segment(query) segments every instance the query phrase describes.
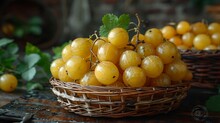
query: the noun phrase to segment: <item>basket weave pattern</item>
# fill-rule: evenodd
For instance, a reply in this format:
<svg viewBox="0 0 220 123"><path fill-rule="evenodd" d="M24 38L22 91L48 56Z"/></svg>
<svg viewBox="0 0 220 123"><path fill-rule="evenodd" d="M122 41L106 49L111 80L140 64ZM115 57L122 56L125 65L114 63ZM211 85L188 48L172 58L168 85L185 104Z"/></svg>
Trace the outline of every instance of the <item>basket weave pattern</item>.
<svg viewBox="0 0 220 123"><path fill-rule="evenodd" d="M68 82L62 82L56 79L52 78L50 80L52 87L52 92L56 95L58 100L65 109L71 112L85 116L100 117L110 117L114 118L130 116L134 116L153 115L161 113L166 113L177 108L183 99L185 98L190 87L190 83L182 83L177 85L173 85L168 87L153 87L131 88L127 87L123 88L117 87L88 86L82 86L76 83L71 82L67 83Z"/></svg>
<svg viewBox="0 0 220 123"><path fill-rule="evenodd" d="M193 82L195 82L191 84L194 86L201 87L215 88L217 84L220 84L220 80L219 82L220 76L220 50L212 51L207 51L201 50L203 51L193 50L187 50L185 51L181 50L180 52L182 56L182 60L187 64L188 69L192 71L193 75Z"/></svg>

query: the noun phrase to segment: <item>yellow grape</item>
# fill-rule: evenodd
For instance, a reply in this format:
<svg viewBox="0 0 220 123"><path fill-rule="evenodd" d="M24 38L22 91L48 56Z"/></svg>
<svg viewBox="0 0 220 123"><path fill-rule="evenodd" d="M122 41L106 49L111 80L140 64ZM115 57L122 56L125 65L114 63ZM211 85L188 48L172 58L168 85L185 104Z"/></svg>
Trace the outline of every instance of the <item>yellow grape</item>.
<svg viewBox="0 0 220 123"><path fill-rule="evenodd" d="M101 46L107 42L108 42L106 38L104 37L99 38L101 39L96 40L96 42L94 44L93 49L92 49L95 54L97 55L98 50Z"/></svg>
<svg viewBox="0 0 220 123"><path fill-rule="evenodd" d="M191 71L189 70L187 70L186 74L183 79L184 80L188 80L188 81L193 79L193 75Z"/></svg>
<svg viewBox="0 0 220 123"><path fill-rule="evenodd" d="M217 45L217 46L220 45L220 33L215 33L211 35L211 40L212 44Z"/></svg>
<svg viewBox="0 0 220 123"><path fill-rule="evenodd" d="M124 29L122 28L114 28L109 32L108 37L108 41L112 44L116 46L118 48L122 48L126 46L128 44L129 38L128 32Z"/></svg>
<svg viewBox="0 0 220 123"><path fill-rule="evenodd" d="M119 49L119 55L120 57L122 53L127 50L134 50L135 48L135 47L131 45L127 45L126 47Z"/></svg>
<svg viewBox="0 0 220 123"><path fill-rule="evenodd" d="M2 90L6 92L11 92L15 90L17 86L18 82L18 81L15 75L11 74L3 74L0 78L0 86L1 90Z"/></svg>
<svg viewBox="0 0 220 123"><path fill-rule="evenodd" d="M63 49L61 55L62 53L62 58L65 63L69 58L71 58L73 55L71 48L71 45L70 44L66 45Z"/></svg>
<svg viewBox="0 0 220 123"><path fill-rule="evenodd" d="M185 50L189 49L188 46L184 45L181 45L177 46L177 49L181 50Z"/></svg>
<svg viewBox="0 0 220 123"><path fill-rule="evenodd" d="M183 80L183 79L185 76L187 71L187 67L185 63L181 60L176 60L174 61L169 64L165 65L165 73L169 76L172 81L179 81Z"/></svg>
<svg viewBox="0 0 220 123"><path fill-rule="evenodd" d="M101 61L110 61L114 63L114 64L118 63L120 55L119 53L119 49L117 47L110 43L106 43L104 44L98 49L97 56L100 62Z"/></svg>
<svg viewBox="0 0 220 123"><path fill-rule="evenodd" d="M207 34L208 31L207 26L207 25L202 22L197 22L193 24L191 28L192 28L192 32L197 35L198 34Z"/></svg>
<svg viewBox="0 0 220 123"><path fill-rule="evenodd" d="M126 85L132 87L141 87L145 85L146 81L146 76L144 70L142 68L135 66L131 66L133 67L130 67L126 69L125 70L123 74L123 80L125 84Z"/></svg>
<svg viewBox="0 0 220 123"><path fill-rule="evenodd" d="M98 81L104 85L108 85L112 84L117 81L117 80L119 76L119 71L115 64L111 62L107 61L103 61L99 63L96 67L94 73L95 71L95 75Z"/></svg>
<svg viewBox="0 0 220 123"><path fill-rule="evenodd" d="M90 85L95 86L101 86L102 85L97 79L95 75L94 71L90 71L86 73L80 81L80 84L84 86L92 86Z"/></svg>
<svg viewBox="0 0 220 123"><path fill-rule="evenodd" d="M176 29L177 33L182 35L190 31L190 26L189 22L185 21L181 21L177 24Z"/></svg>
<svg viewBox="0 0 220 123"><path fill-rule="evenodd" d="M65 65L61 67L60 68L58 74L59 80L63 81L64 82L73 82L73 78L72 80L68 75L68 73L66 69Z"/></svg>
<svg viewBox="0 0 220 123"><path fill-rule="evenodd" d="M12 36L15 30L15 28L13 24L11 23L7 23L9 22L5 23L1 25L1 30L3 34L4 32L4 35L11 36Z"/></svg>
<svg viewBox="0 0 220 123"><path fill-rule="evenodd" d="M147 56L151 55L155 55L156 51L153 45L149 43L140 43L142 44L138 44L138 46L136 48L137 53L141 56L142 59L146 57Z"/></svg>
<svg viewBox="0 0 220 123"><path fill-rule="evenodd" d="M220 33L220 24L215 22L214 22L210 24L209 23L208 28L209 34L211 35L215 33Z"/></svg>
<svg viewBox="0 0 220 123"><path fill-rule="evenodd" d="M162 43L157 47L156 52L157 56L160 57L160 58L164 64L167 64L173 62L176 57L178 50L175 45L171 42L167 41L164 41L166 42Z"/></svg>
<svg viewBox="0 0 220 123"><path fill-rule="evenodd" d="M57 58L59 59L55 59L54 62L53 60L50 66L50 71L53 77L58 79L59 77L58 76L59 70L65 63L62 58Z"/></svg>
<svg viewBox="0 0 220 123"><path fill-rule="evenodd" d="M182 38L181 40L180 36L175 36L169 39L169 41L173 43L177 46L182 44Z"/></svg>
<svg viewBox="0 0 220 123"><path fill-rule="evenodd" d="M218 49L216 45L208 45L208 46L203 49L205 50L217 50Z"/></svg>
<svg viewBox="0 0 220 123"><path fill-rule="evenodd" d="M118 81L118 80L112 84L108 85L110 87L126 87L124 83L122 81Z"/></svg>
<svg viewBox="0 0 220 123"><path fill-rule="evenodd" d="M183 44L189 47L190 49L193 45L193 41L195 36L192 32L188 32L182 35L182 40Z"/></svg>
<svg viewBox="0 0 220 123"><path fill-rule="evenodd" d="M179 53L181 52L177 52L177 54L175 60L179 60L177 59L181 60L182 58L181 54Z"/></svg>
<svg viewBox="0 0 220 123"><path fill-rule="evenodd" d="M211 40L209 36L205 34L199 34L194 38L193 43L194 47L198 50L203 50L203 49L211 44Z"/></svg>
<svg viewBox="0 0 220 123"><path fill-rule="evenodd" d="M66 62L65 66L68 73L69 77L75 80L77 80L81 79L84 75L84 74L88 72L89 68L88 64L87 63L82 57L78 56L74 56L72 57Z"/></svg>
<svg viewBox="0 0 220 123"><path fill-rule="evenodd" d="M171 82L170 78L167 74L163 73L161 73L160 76L159 76L155 78L151 79L151 81L150 85L153 86L167 86L171 85Z"/></svg>
<svg viewBox="0 0 220 123"><path fill-rule="evenodd" d="M163 36L162 32L158 29L156 28L150 28L152 29L148 29L145 33L145 37L146 35L147 41L146 39L147 43L148 43L152 44L155 48L160 44L162 43L164 39Z"/></svg>
<svg viewBox="0 0 220 123"><path fill-rule="evenodd" d="M151 78L155 78L157 77L162 73L164 66L162 61L158 56L154 55L150 55L150 56L145 57L142 61L141 67L145 70L146 76L150 77Z"/></svg>
<svg viewBox="0 0 220 123"><path fill-rule="evenodd" d="M72 52L74 56L79 56L83 58L86 58L90 56L90 49L92 45L92 41L90 39L86 38L76 38L76 39L72 41L71 46Z"/></svg>
<svg viewBox="0 0 220 123"><path fill-rule="evenodd" d="M146 35L144 35L140 33L138 36L139 41L145 43L143 42L148 42L145 40L147 40L145 36ZM133 36L131 40L131 44L136 45L137 43L137 34Z"/></svg>
<svg viewBox="0 0 220 123"><path fill-rule="evenodd" d="M176 35L176 31L174 27L172 26L168 26L170 25L163 27L161 31L163 35L164 38L169 39Z"/></svg>
<svg viewBox="0 0 220 123"><path fill-rule="evenodd" d="M126 50L126 51L122 53L121 58L120 56L119 64L122 69L123 70L124 70L129 67L134 66L139 66L141 63L141 58L137 52L130 50Z"/></svg>

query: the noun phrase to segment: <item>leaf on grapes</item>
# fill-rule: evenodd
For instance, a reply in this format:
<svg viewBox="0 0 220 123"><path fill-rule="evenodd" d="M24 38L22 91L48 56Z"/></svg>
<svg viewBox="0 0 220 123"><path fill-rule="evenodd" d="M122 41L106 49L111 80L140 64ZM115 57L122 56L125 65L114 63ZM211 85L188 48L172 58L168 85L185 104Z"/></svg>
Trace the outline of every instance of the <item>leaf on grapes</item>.
<svg viewBox="0 0 220 123"><path fill-rule="evenodd" d="M108 14L104 15L104 17L102 19L103 24L107 26L116 25L118 20L118 17L116 15L112 14Z"/></svg>
<svg viewBox="0 0 220 123"><path fill-rule="evenodd" d="M216 96L211 96L206 102L206 106L209 111L220 112L220 104L219 106L220 102L220 95L214 95Z"/></svg>
<svg viewBox="0 0 220 123"><path fill-rule="evenodd" d="M12 40L14 39L3 38L1 39L0 40L0 47L4 46L14 41Z"/></svg>
<svg viewBox="0 0 220 123"><path fill-rule="evenodd" d="M116 27L120 27L126 29L127 31L130 21L130 16L127 14L123 14L118 18L116 15L112 14L107 14L103 16L102 21L103 25L101 27L100 25L99 33L101 36L106 37L107 37L109 32L110 32L110 30Z"/></svg>
<svg viewBox="0 0 220 123"><path fill-rule="evenodd" d="M36 64L40 59L40 56L37 54L28 54L30 55L26 55L24 58L24 62L28 64L28 68L30 68Z"/></svg>
<svg viewBox="0 0 220 123"><path fill-rule="evenodd" d="M130 22L130 18L128 14L124 14L120 16L118 22L120 26L121 27L125 29L129 29L128 28Z"/></svg>
<svg viewBox="0 0 220 123"><path fill-rule="evenodd" d="M37 68L33 67L31 68L26 71L21 74L23 75L21 75L24 80L29 81L33 79L36 73L36 69Z"/></svg>
<svg viewBox="0 0 220 123"><path fill-rule="evenodd" d="M42 84L34 82L28 82L27 85L27 91L36 90L37 89L42 90L43 88Z"/></svg>
<svg viewBox="0 0 220 123"><path fill-rule="evenodd" d="M19 48L17 44L13 43L9 44L7 47L7 51L12 55L16 54L18 52Z"/></svg>
<svg viewBox="0 0 220 123"><path fill-rule="evenodd" d="M30 43L27 43L26 47L25 48L25 52L26 54L37 53L37 54L41 52L39 48Z"/></svg>

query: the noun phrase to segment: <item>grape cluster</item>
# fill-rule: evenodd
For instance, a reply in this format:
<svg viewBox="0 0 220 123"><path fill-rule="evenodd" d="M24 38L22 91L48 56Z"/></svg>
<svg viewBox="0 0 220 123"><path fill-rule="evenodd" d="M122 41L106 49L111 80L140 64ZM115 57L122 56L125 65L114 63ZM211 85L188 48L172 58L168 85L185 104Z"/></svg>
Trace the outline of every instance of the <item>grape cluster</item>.
<svg viewBox="0 0 220 123"><path fill-rule="evenodd" d="M172 42L176 45L178 49L186 50L187 49L206 50L216 50L220 49L220 23L215 22L209 23L211 24L206 24L202 22L189 23L188 21L181 21L177 23L176 26L168 25L164 26L161 30L164 38Z"/></svg>
<svg viewBox="0 0 220 123"><path fill-rule="evenodd" d="M124 29L119 27L114 27L109 33L107 37L98 37L96 33L96 39L86 38L76 38L63 48L62 53L62 58L59 58L53 61L50 68L53 77L65 82L75 82L80 84L84 86L102 86L125 87L132 87L155 86L168 86L172 84L180 83L184 80L192 80L192 73L188 70L186 65L181 59L181 57L175 44L169 41L164 40L164 36L160 29L156 28L152 28L147 30L145 34L138 33L132 36L130 40L129 36L128 31Z"/></svg>

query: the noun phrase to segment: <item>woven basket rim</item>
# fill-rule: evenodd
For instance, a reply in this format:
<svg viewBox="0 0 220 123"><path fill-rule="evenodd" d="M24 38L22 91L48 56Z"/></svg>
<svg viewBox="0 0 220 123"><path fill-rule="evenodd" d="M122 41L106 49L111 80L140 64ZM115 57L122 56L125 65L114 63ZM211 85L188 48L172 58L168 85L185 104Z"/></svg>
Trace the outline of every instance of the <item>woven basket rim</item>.
<svg viewBox="0 0 220 123"><path fill-rule="evenodd" d="M119 90L117 89L124 90L128 89L137 90L158 90L163 89L176 88L182 86L188 86L192 85L190 83L192 82L188 81L180 83L167 86L152 86L136 87L127 87L129 86L123 87L119 87L103 86L83 86L75 82L63 82L58 79L57 79L53 77L51 77L50 80L49 80L52 85L56 85L58 83L65 88L68 89L69 86L69 90L72 86L87 90L107 90L105 91L112 90Z"/></svg>
<svg viewBox="0 0 220 123"><path fill-rule="evenodd" d="M185 50L179 50L180 54L184 57L199 57L197 58L205 57L203 58L208 57L213 57L220 56L220 50L198 50L192 49L189 49Z"/></svg>

